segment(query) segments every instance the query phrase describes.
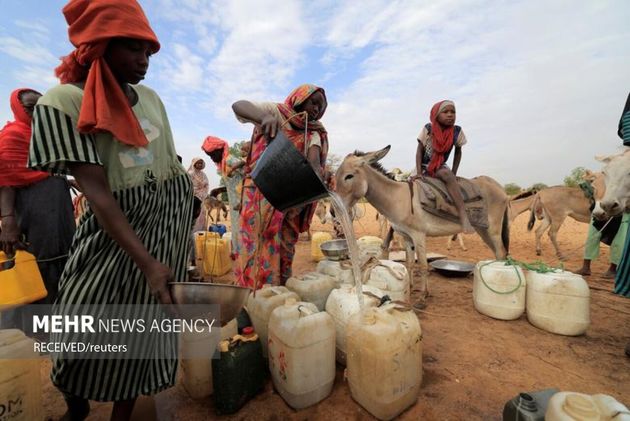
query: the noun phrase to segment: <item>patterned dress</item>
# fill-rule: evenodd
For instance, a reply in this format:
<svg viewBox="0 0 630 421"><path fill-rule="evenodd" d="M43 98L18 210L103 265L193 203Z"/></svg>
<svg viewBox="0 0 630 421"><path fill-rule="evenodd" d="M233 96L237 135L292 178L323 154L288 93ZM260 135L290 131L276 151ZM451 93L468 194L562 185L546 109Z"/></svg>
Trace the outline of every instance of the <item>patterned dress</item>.
<svg viewBox="0 0 630 421"><path fill-rule="evenodd" d="M191 179L177 159L169 123L162 103L154 91L141 85L134 87L139 99L132 109L150 143L145 147L131 147L117 141L108 133L89 135L78 133L76 126L84 91L74 85L66 84L51 89L38 101L33 118L33 132L29 161L32 168L59 173L66 173L68 161L103 165L114 196L130 224L151 255L170 268L176 280L185 280L193 194ZM68 261L61 277L56 312L63 313L69 304L91 304L99 306L118 304L157 304L141 271L127 254L102 230L92 210L88 209L81 218L72 244ZM170 358L136 359L67 359L53 355L52 381L63 393L98 401L113 401L130 399L142 394L153 394L174 384L176 376L176 338L166 335L157 335L152 349L166 351ZM136 314L149 321L156 314ZM141 308L160 308L154 305Z"/></svg>
<svg viewBox="0 0 630 421"><path fill-rule="evenodd" d="M285 213L278 211L266 200L249 175L267 146L267 141L257 126L252 134L251 148L245 168L246 177L243 182L242 203L240 218L241 240L234 252L238 263L235 273L238 285L255 289L260 288L265 284L282 285L291 275L291 269L297 240L300 232L307 232L315 210L315 205L308 205L300 209L291 209ZM312 145L320 146L320 162L324 170L328 148L327 134L320 122L309 122L307 132L299 124L293 125L296 114L292 110L315 92L324 90L312 85L302 85L292 92L283 104L269 103L258 103L254 105L264 112L270 113L276 117L283 132L299 151L305 154ZM238 119L244 123L248 120Z"/></svg>

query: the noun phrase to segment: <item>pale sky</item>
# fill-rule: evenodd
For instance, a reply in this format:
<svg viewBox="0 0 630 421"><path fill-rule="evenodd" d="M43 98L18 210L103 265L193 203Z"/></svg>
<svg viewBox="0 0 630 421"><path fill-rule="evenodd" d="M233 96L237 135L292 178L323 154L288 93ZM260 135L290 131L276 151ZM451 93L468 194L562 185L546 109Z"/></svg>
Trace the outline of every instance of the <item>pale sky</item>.
<svg viewBox="0 0 630 421"><path fill-rule="evenodd" d="M622 143L616 134L618 121L630 87L630 0L528 0L524 1L440 0L269 1L263 0L140 0L163 49L153 57L147 78L143 83L155 89L164 101L174 133L177 149L187 167L194 156L202 156L200 146L206 135L218 136L232 142L249 138L253 126L240 124L232 115L230 104L239 99L281 101L298 84L308 82L324 87L330 104L322 121L328 129L332 153L344 156L354 150L375 150L391 144L393 149L383 161L384 167L410 169L414 166L417 133L428 120L430 107L439 100L452 99L457 105L457 124L463 127L469 142L464 148L460 176L489 175L502 184L513 182L525 187L537 182L559 184L574 167L601 168L594 155L614 153ZM58 83L53 73L59 57L72 51L61 9L66 1L48 0L0 0L0 99L0 122L11 119L8 97L13 88L28 86L43 91ZM212 186L219 183L213 168L209 171Z"/></svg>

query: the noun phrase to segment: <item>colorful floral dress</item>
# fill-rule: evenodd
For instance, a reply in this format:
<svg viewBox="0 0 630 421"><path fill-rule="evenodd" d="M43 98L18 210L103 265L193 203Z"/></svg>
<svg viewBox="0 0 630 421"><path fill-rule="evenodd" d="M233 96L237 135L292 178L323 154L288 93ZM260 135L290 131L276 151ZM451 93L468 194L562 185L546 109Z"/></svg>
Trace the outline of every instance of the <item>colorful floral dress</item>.
<svg viewBox="0 0 630 421"><path fill-rule="evenodd" d="M255 289L260 288L265 284L282 285L290 276L295 247L300 232L308 231L315 209L315 205L309 205L300 209L292 209L284 213L277 210L266 200L249 175L267 146L267 141L257 126L253 132L250 152L245 168L242 196L242 207L240 217L240 240L235 251L238 264L235 270L235 276L239 285ZM310 146L320 146L320 162L324 170L328 148L327 134L321 123L308 121L307 133L304 129L305 125L304 118L293 110L310 96L317 91L324 93L323 89L310 85L302 85L292 92L283 104L271 103L261 103L253 104L262 110L276 116L284 133L297 149L305 154ZM244 123L248 120L238 119Z"/></svg>

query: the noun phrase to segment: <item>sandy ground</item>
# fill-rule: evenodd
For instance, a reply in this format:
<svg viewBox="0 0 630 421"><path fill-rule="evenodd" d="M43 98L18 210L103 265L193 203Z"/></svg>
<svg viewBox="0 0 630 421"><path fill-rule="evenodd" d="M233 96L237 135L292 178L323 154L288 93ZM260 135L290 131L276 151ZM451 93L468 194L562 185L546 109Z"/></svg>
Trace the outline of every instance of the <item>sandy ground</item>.
<svg viewBox="0 0 630 421"><path fill-rule="evenodd" d="M417 403L402 414L399 419L452 420L469 419L500 420L505 402L523 391L533 391L551 387L587 393L607 393L630 406L630 358L624 357L623 348L630 337L630 300L611 294L612 282L599 277L607 268L608 249L603 245L600 259L592 264L593 275L587 278L591 291L591 326L585 336L565 337L545 332L530 325L525 316L515 321L498 321L479 314L472 306L472 278L450 279L431 272L429 287L431 293L426 311L419 315L423 333L423 383ZM146 420L154 418L156 410L159 420L199 420L214 419L237 420L368 420L374 418L352 400L348 386L343 378L343 368L339 365L333 392L328 398L313 407L296 411L287 406L269 382L264 392L252 400L236 415L223 417L215 417L211 398L199 401L190 399L180 384L152 398L143 398L138 404L135 419ZM567 219L559 234L560 247L570 256L564 267L573 271L580 267L587 225ZM428 240L428 251L446 254L453 258L473 262L494 257L477 235L467 235L464 240L469 251L462 251L456 243L450 252L446 250L446 238L432 238ZM511 229L511 255L519 260L532 261L538 259L534 250L534 233L526 231L527 213L516 219ZM44 402L47 419L58 419L66 409L62 397L49 381L50 362L44 361L41 372L44 389ZM374 209L365 204L366 214L354 224L357 235L379 235ZM293 272L298 273L314 269L315 265L310 258L310 242L299 241ZM92 413L89 419L100 420L108 419L112 404L92 403ZM544 236L542 259L548 263L557 263L549 239ZM313 229L332 232L332 225L322 226L315 221Z"/></svg>

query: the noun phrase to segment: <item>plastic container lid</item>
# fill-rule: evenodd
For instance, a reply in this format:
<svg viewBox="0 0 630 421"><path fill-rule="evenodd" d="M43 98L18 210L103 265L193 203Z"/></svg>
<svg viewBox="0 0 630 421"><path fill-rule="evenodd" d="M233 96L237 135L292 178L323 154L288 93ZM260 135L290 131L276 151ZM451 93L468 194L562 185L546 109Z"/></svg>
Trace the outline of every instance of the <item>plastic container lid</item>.
<svg viewBox="0 0 630 421"><path fill-rule="evenodd" d="M251 326L247 326L242 329L242 334L245 335L250 335L254 333L254 328Z"/></svg>

